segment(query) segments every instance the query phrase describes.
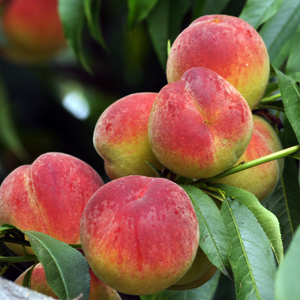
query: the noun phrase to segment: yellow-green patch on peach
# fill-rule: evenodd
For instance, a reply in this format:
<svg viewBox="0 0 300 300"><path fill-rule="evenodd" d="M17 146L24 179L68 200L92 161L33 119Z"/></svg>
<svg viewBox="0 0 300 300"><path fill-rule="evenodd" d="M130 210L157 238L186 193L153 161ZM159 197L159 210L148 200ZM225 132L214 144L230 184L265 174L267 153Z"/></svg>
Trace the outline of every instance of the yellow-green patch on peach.
<svg viewBox="0 0 300 300"><path fill-rule="evenodd" d="M234 174L220 179L216 182L222 183L238 187L246 190L252 193L261 201L269 195L274 189L282 173L283 169L284 159L274 160ZM277 134L271 125L261 117L257 115L253 115L254 127L252 138L246 150L237 163L238 164L242 162L248 162L261 157L268 155L277 151L282 150L282 146Z"/></svg>
<svg viewBox="0 0 300 300"><path fill-rule="evenodd" d="M105 170L110 179L114 179L130 175L134 175L155 176L155 173L150 166L147 165L146 161L160 169L163 167L153 154L149 143L148 134L148 122L151 109L157 93L148 93L138 93L129 95L118 100L107 108L100 117L95 127L93 139L95 149L104 160L105 166Z"/></svg>
<svg viewBox="0 0 300 300"><path fill-rule="evenodd" d="M106 184L95 193L86 206L81 219L80 236L83 250L89 264L95 275L108 285L118 291L126 294L143 295L156 293L170 286L179 280L191 266L197 252L199 239L199 230L197 218L189 197L181 187L168 179L147 177L133 175L114 180Z"/></svg>

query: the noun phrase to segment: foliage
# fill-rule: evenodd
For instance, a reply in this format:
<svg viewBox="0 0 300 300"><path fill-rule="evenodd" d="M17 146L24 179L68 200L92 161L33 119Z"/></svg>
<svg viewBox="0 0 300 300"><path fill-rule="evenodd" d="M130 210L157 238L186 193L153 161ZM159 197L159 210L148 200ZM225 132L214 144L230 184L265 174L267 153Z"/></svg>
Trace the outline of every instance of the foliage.
<svg viewBox="0 0 300 300"><path fill-rule="evenodd" d="M248 22L257 29L266 44L272 65L269 84L259 108L265 108L281 119L285 127L278 132L285 149L280 155L286 159L283 174L274 192L260 204L255 196L243 190L220 184L210 185L210 191L205 184L197 186L186 184L184 177L178 181L187 192L194 206L200 226L200 246L210 260L220 271L206 284L196 289L185 291L163 291L154 295L140 297L144 300L174 299L218 299L222 293L220 284L222 276L227 276L234 285L237 299L299 299L300 294L298 282L299 274L300 221L299 148L292 152L286 152L291 147L300 144L300 95L299 91L300 73L299 57L300 39L300 0L234 1L201 0L191 1L151 0L128 0L125 7L117 0L107 2L99 0L59 0L59 11L68 45L74 56L69 53L48 68L36 66L28 69L1 61L0 128L0 176L4 178L9 171L4 158L13 160L12 168L21 162L27 162L40 152L56 150L63 151L70 149L63 143L64 138L46 130L45 134L35 130L36 138L28 138L30 130L20 129L23 119L15 108L13 99L15 94L11 78L17 74L26 83L37 83L36 79L41 77L45 80L35 91L38 99L42 94L39 89L47 83L46 91L53 90L53 81L62 79L61 92L69 87L70 82L86 95L92 111L89 120L76 121L62 113L63 122L58 124L58 132L70 118L70 129L67 134L78 132L78 136L72 136L72 148L90 143L95 120L106 107L122 95L145 87L158 89L165 84L164 74L168 52L168 42L172 44L178 34L196 18L202 15L223 13L238 16ZM71 246L38 232L22 231L5 224L0 229L0 272L4 273L12 263L41 261L45 269L49 284L61 299L76 298L82 291L86 300L89 289L88 267L83 255ZM28 245L23 235L27 236L36 256L29 256L25 253L23 259L8 258L3 242L13 238L17 243ZM93 157L93 147L88 148L81 157L98 165L99 173L103 174L103 164ZM156 65L155 72L160 72L161 80L154 85L149 84L152 80L149 74L153 71L151 64ZM58 107L58 93L50 97L54 108ZM65 61L69 61L75 75L62 67ZM44 98L33 103L39 108ZM117 84L123 80L126 84L118 89ZM107 20L113 15L114 26ZM56 121L52 109L51 122ZM142 76L147 83L139 84ZM115 30L121 23L122 31ZM123 53L117 52L117 48L122 48ZM143 66L147 73L141 73ZM49 142L54 135L55 142ZM107 64L108 57L113 57ZM104 79L107 73L109 80ZM109 17L105 17L106 9Z"/></svg>

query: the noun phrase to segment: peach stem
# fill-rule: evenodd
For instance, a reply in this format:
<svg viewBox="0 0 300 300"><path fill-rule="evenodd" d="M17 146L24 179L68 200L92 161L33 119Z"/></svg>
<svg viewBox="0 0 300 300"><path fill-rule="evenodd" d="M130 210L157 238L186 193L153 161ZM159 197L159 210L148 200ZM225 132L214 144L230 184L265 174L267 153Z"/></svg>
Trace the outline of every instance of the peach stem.
<svg viewBox="0 0 300 300"><path fill-rule="evenodd" d="M224 172L217 175L213 177L205 179L200 179L190 184L197 187L200 187L204 183L215 181L219 179L233 174L250 168L270 161L290 156L296 159L300 158L297 152L300 151L300 145L296 145L273 153L246 163L240 163L240 164L229 169Z"/></svg>

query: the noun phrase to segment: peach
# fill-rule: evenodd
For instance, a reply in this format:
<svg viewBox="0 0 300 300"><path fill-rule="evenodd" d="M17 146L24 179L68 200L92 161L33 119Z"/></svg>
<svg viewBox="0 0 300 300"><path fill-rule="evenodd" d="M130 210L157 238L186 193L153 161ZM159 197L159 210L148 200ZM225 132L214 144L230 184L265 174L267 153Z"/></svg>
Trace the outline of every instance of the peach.
<svg viewBox="0 0 300 300"><path fill-rule="evenodd" d="M224 15L208 15L198 18L193 23L178 35L171 48L167 63L167 75L168 83L178 81L187 70L193 67L203 67L208 68L216 72L230 82L244 97L252 110L258 103L263 95L269 79L269 56L264 42L256 30L249 24L245 21L236 17Z"/></svg>
<svg viewBox="0 0 300 300"><path fill-rule="evenodd" d="M151 109L157 93L149 93L145 92L141 93L132 94L122 98L115 102L106 109L100 117L95 127L93 139L95 149L104 160L105 164L105 170L110 179L114 179L130 175L155 176L155 173L150 166L146 164L146 161L160 169L163 167L157 160L152 152L149 142L148 135L148 122Z"/></svg>
<svg viewBox="0 0 300 300"><path fill-rule="evenodd" d="M87 202L94 193L103 185L103 181L93 168L79 159L70 155L52 152L44 154L39 157L30 165L25 165L21 166L8 175L0 187L0 225L4 223L12 224L22 230L30 230L42 232L67 243L80 244L79 231L80 220L84 208ZM22 255L22 249L11 244L10 248L17 254Z"/></svg>
<svg viewBox="0 0 300 300"><path fill-rule="evenodd" d="M205 68L196 67L188 70L179 81L167 84L158 94L152 108L149 120L149 141L154 154L162 164L176 174L186 177L198 179L212 177L224 171L234 165L246 149L251 138L253 127L252 113L246 101L241 95L230 83L213 71Z"/></svg>
<svg viewBox="0 0 300 300"><path fill-rule="evenodd" d="M96 277L94 273L90 269L90 275L91 279L90 284L90 293L89 300L95 300L99 299L104 300L121 300L120 296L116 291L104 284L101 280ZM52 297L55 299L59 299L55 293L51 289L46 280L44 269L41 263L38 263L34 268L32 272L31 279L31 289L44 295ZM29 268L20 275L15 281L16 284L22 285L24 278L26 274L30 268Z"/></svg>
<svg viewBox="0 0 300 300"><path fill-rule="evenodd" d="M2 27L8 44L2 49L5 56L15 61L26 62L30 63L44 61L54 56L57 52L65 47L66 43L58 12L58 0L49 0L45 1L37 0L11 0L4 4L4 10L1 16Z"/></svg>
<svg viewBox="0 0 300 300"><path fill-rule="evenodd" d="M156 293L167 288L179 280L190 268L197 252L199 239L199 229L196 215L188 195L180 186L167 179L133 175L117 179L106 184L95 193L85 207L81 220L80 235L83 251L90 266L97 277L112 288L122 293L136 295L144 295Z"/></svg>
<svg viewBox="0 0 300 300"><path fill-rule="evenodd" d="M254 167L217 180L216 182L230 185L244 189L252 193L261 201L271 194L275 187L282 173L283 169L284 160L281 159L268 162ZM237 163L248 162L253 160L270 154L277 151L282 150L282 146L277 134L271 125L261 117L257 115L253 115L254 128L252 138L246 150Z"/></svg>

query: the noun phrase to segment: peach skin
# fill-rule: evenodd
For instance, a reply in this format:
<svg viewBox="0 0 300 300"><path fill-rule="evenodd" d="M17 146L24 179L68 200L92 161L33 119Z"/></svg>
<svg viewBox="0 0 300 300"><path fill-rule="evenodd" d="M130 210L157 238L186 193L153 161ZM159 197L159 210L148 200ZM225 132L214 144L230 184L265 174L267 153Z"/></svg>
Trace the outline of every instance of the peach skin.
<svg viewBox="0 0 300 300"><path fill-rule="evenodd" d="M49 235L68 244L80 244L79 231L80 220L84 207L91 196L104 184L101 178L92 167L77 158L67 154L51 152L44 154L39 157L30 165L25 165L21 166L8 175L0 187L0 226L4 223L12 224L22 230L27 230L38 231ZM22 247L12 244L8 244L10 249L18 255L23 255ZM31 253L32 249L27 249Z"/></svg>
<svg viewBox="0 0 300 300"><path fill-rule="evenodd" d="M150 145L154 154L163 165L173 172L184 177L198 179L212 177L233 166L247 148L252 134L253 126L252 113L246 101L242 96L230 83L213 71L205 68L196 67L188 70L179 81L167 84L158 94L152 108L149 120L148 130Z"/></svg>
<svg viewBox="0 0 300 300"><path fill-rule="evenodd" d="M171 48L167 63L167 75L168 83L178 81L187 70L193 67L203 67L211 69L227 80L241 93L248 103L251 109L257 105L262 97L268 83L269 75L269 56L264 42L256 30L249 24L245 21L236 17L225 15L207 15L199 18L193 22L183 31L179 35L174 42Z"/></svg>
<svg viewBox="0 0 300 300"><path fill-rule="evenodd" d="M283 171L284 159L271 161L254 167L217 180L216 182L230 185L244 189L252 193L261 201L271 194L275 187ZM252 138L246 150L237 163L246 162L268 155L274 152L282 150L282 146L277 134L271 125L263 118L257 115L253 115L254 127Z"/></svg>
<svg viewBox="0 0 300 300"><path fill-rule="evenodd" d="M143 92L129 95L120 99L107 108L100 117L95 127L93 139L95 149L104 160L105 166L105 170L110 179L114 179L130 175L155 176L155 173L149 165L145 162L147 161L161 170L162 166L158 161L152 152L149 142L148 135L148 122L151 109L157 93L149 93Z"/></svg>
<svg viewBox="0 0 300 300"><path fill-rule="evenodd" d="M83 250L90 267L98 278L111 287L119 292L135 295L146 295L155 293L165 289L175 283L185 274L192 264L197 252L199 239L199 228L197 218L192 204L186 192L179 185L167 179L132 175L114 180L106 184L95 193L86 206L82 216L80 228L80 236Z"/></svg>
<svg viewBox="0 0 300 300"><path fill-rule="evenodd" d="M4 33L8 43L2 49L4 56L9 58L12 60L26 63L41 62L45 61L55 55L60 50L66 47L66 43L58 12L58 0L52 0L42 1L40 0L13 0L3 4L4 6L3 12L1 16L1 20Z"/></svg>

